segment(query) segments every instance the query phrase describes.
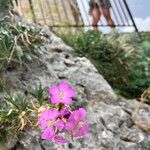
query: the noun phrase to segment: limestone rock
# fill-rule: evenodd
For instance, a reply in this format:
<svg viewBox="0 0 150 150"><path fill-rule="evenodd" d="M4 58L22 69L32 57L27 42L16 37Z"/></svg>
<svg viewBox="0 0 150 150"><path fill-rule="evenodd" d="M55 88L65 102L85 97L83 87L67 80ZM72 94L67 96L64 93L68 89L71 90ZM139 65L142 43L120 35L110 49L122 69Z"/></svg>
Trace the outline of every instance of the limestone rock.
<svg viewBox="0 0 150 150"><path fill-rule="evenodd" d="M131 114L133 113L133 105L132 101L126 101L128 100L120 102L116 105L110 105L103 102L98 102L90 104L87 107L88 115L88 119L90 126L90 131L88 136L82 139L75 140L72 142L68 144L61 146L55 145L47 141L42 141L40 137L40 131L33 129L30 130L24 134L22 134L19 138L19 145L17 146L17 150L70 150L68 149L77 150L91 150L89 149L96 150L149 150L150 148L150 134L149 132L145 132L137 126L134 123L131 118ZM145 113L150 116L150 109L148 105L144 103ZM124 107L125 102L128 107L131 113L128 113ZM138 104L138 101L134 101L135 104ZM149 120L146 120L150 122L150 118L146 118ZM141 107L140 112L142 109Z"/></svg>
<svg viewBox="0 0 150 150"><path fill-rule="evenodd" d="M48 42L45 43L41 48L41 52L40 63L35 61L36 62L30 63L30 70L26 70L22 69L23 70L7 72L6 76L11 76L12 89L17 89L19 86L20 90L24 90L30 87L35 87L36 85L41 83L44 87L49 87L61 81L66 81L74 87L77 91L76 98L75 96L75 101L77 101L81 104L90 101L105 101L108 103L114 103L116 99L116 95L114 93L112 89L105 79L100 75L92 63L86 58L75 57L72 48L69 47L64 44L61 39L57 37L53 34L47 29L46 28L43 32L48 38Z"/></svg>
<svg viewBox="0 0 150 150"><path fill-rule="evenodd" d="M73 150L91 150L89 149L96 150L149 150L150 148L150 132L145 132L141 129L135 125L131 118L131 115L134 109L132 101L126 101L118 102L122 105L121 106L117 105L116 106L112 105L109 105L102 102L97 102L93 105L90 104L87 108L88 112L88 118L90 125L90 131L89 135L85 138L71 143L72 147ZM146 116L150 116L150 108L148 105L144 104L144 105ZM125 102L131 113L127 112L123 105ZM69 145L63 146L63 150L69 150ZM138 105L138 102L134 100L134 104ZM150 122L150 118L147 118L148 123ZM143 118L142 114L140 117ZM139 110L142 111L142 108Z"/></svg>

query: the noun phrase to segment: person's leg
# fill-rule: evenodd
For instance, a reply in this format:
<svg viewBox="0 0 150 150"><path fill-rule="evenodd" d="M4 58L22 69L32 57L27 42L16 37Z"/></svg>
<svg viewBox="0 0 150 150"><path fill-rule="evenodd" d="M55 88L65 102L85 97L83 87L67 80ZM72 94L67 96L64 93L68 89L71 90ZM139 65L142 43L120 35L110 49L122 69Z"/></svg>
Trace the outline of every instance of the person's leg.
<svg viewBox="0 0 150 150"><path fill-rule="evenodd" d="M101 15L101 14L98 8L93 8L91 12L92 18L92 26L96 29L97 29L99 20Z"/></svg>
<svg viewBox="0 0 150 150"><path fill-rule="evenodd" d="M101 8L100 10L103 15L105 18L108 24L111 28L115 28L115 25L111 17L110 10L109 8Z"/></svg>

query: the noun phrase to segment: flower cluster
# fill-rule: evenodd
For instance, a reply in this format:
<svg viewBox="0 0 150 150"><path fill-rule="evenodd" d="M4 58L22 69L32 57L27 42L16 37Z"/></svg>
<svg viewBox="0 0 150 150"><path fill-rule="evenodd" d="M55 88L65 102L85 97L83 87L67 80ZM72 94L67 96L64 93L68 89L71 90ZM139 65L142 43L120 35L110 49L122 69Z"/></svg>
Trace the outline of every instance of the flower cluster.
<svg viewBox="0 0 150 150"><path fill-rule="evenodd" d="M41 113L38 122L42 129L42 139L49 140L55 143L62 144L64 144L68 142L68 138L66 137L76 138L80 138L85 136L88 132L89 126L86 120L86 111L84 108L80 108L72 111L69 106L69 104L72 104L72 98L75 94L75 90L70 87L66 82L61 82L61 83L55 86L51 87L48 91L48 92L50 95L51 96L50 101L56 107L52 108L46 109L42 112ZM65 137L63 136L66 135Z"/></svg>

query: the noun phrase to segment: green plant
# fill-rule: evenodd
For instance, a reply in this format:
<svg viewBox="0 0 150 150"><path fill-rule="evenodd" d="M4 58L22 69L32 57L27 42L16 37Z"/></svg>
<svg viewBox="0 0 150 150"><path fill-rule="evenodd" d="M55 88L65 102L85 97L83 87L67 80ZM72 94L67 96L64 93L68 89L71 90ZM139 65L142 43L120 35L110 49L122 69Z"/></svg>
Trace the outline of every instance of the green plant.
<svg viewBox="0 0 150 150"><path fill-rule="evenodd" d="M4 71L9 67L15 66L18 64L23 65L27 65L29 61L30 61L33 59L37 59L39 54L39 50L38 48L42 45L43 37L40 31L36 29L33 27L24 25L21 23L13 24L7 23L4 21L0 21L0 73L3 69Z"/></svg>
<svg viewBox="0 0 150 150"><path fill-rule="evenodd" d="M6 9L8 9L13 5L12 0L0 0L0 8L1 10Z"/></svg>
<svg viewBox="0 0 150 150"><path fill-rule="evenodd" d="M85 32L81 31L70 34L58 34L64 41L67 44L74 48L77 55L82 57L84 56L91 60L98 70L106 79L115 90L119 92L119 94L123 95L130 98L134 98L139 96L150 84L149 73L149 67L150 65L148 52L150 48L149 40L150 36L146 36L146 38L141 42L136 33L126 34L116 32L106 35L96 31L89 31Z"/></svg>
<svg viewBox="0 0 150 150"><path fill-rule="evenodd" d="M44 100L48 100L49 98L48 94L47 93L45 88L43 88L41 84L40 85L36 87L36 88L31 90L31 92L29 92L30 95L38 101L41 106Z"/></svg>
<svg viewBox="0 0 150 150"><path fill-rule="evenodd" d="M11 95L8 91L4 98L5 102L6 102L4 107L1 106L0 111L0 131L1 129L0 136L0 141L1 141L5 140L6 136L10 134L18 134L16 133L20 130L23 130L26 125L31 122L29 119L28 119L31 112L31 110L29 108L29 102L27 98L20 95Z"/></svg>
<svg viewBox="0 0 150 150"><path fill-rule="evenodd" d="M40 84L39 86L35 88L32 92L28 92L28 94L12 94L8 91L10 90L5 89L4 96L4 100L3 105L4 106L0 105L0 144L6 141L5 140L5 139L8 135L17 134L21 132L27 128L35 126L37 122L37 118L40 111L45 107L49 107L49 105L43 103L43 101L49 100L49 97L44 93L47 93L45 88L43 88ZM41 104L43 105L41 108Z"/></svg>
<svg viewBox="0 0 150 150"><path fill-rule="evenodd" d="M150 41L150 35L145 35L140 43L138 48L138 52L135 59L132 61L134 61L134 65L133 66L129 71L128 77L129 79L128 84L129 85L124 88L127 92L128 90L131 96L132 95L138 97L150 86Z"/></svg>

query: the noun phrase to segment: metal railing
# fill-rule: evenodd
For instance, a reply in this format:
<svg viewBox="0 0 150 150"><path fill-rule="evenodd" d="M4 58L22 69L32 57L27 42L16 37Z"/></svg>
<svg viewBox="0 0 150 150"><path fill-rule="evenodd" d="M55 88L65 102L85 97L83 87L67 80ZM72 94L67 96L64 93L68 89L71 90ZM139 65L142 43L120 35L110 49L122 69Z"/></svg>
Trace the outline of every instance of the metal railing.
<svg viewBox="0 0 150 150"><path fill-rule="evenodd" d="M88 0L19 0L17 5L15 5L15 9L18 10L19 14L29 21L39 23L43 25L47 25L50 27L91 27L92 25L91 26L90 16L88 12L89 9ZM130 10L126 1L127 0L110 0L112 6L111 9L111 15L115 24L115 26L120 27L134 27L136 32L138 32L138 30L133 18ZM104 26L102 27L108 26L104 19L100 19L98 26Z"/></svg>

